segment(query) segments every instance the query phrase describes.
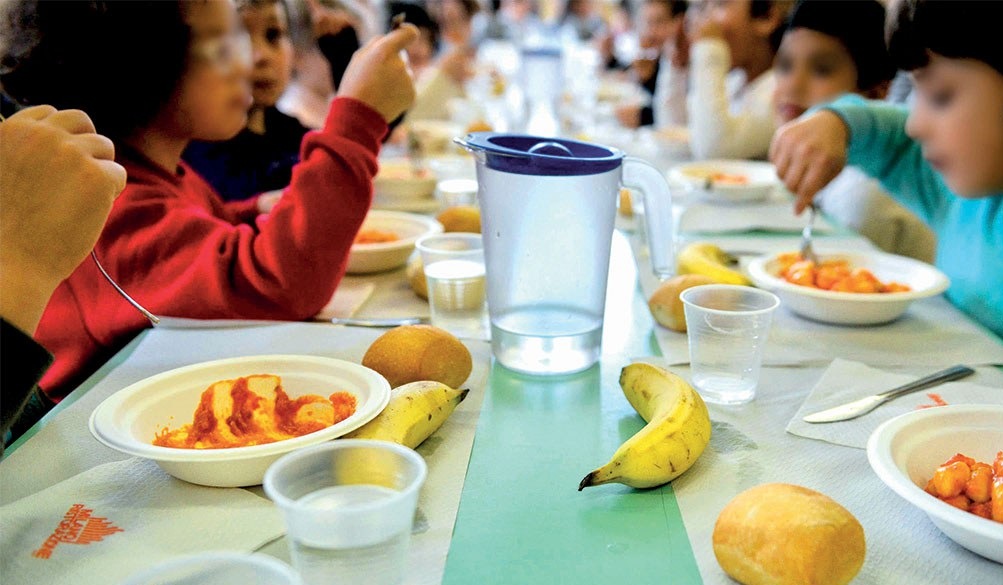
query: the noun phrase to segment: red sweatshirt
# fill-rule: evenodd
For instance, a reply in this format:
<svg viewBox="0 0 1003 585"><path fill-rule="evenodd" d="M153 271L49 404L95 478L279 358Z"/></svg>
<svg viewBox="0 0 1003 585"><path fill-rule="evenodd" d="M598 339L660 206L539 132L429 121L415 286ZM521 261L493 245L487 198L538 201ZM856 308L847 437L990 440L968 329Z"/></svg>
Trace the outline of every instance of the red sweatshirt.
<svg viewBox="0 0 1003 585"><path fill-rule="evenodd" d="M301 320L315 315L330 299L345 272L350 246L370 207L380 141L388 126L378 113L356 100L338 98L333 102L323 130L306 134L301 147L301 161L294 169L290 185L269 215L256 214L256 199L224 204L209 184L183 163L173 174L134 153L119 148L118 159L128 171L128 184L116 201L95 250L110 275L138 302L157 315L209 319L256 319ZM40 384L48 396L58 401L150 323L106 282L89 259L56 289L38 328L35 338L55 355L55 362Z"/></svg>

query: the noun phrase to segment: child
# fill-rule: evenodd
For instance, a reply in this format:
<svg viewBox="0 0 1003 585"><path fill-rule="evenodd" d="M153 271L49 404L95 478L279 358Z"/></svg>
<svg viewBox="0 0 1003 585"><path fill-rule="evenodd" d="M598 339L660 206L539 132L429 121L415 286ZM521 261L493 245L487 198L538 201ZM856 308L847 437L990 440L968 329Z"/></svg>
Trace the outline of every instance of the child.
<svg viewBox="0 0 1003 585"><path fill-rule="evenodd" d="M791 3L786 0L703 0L695 10L690 34L689 85L687 108L691 150L695 158L765 158L775 128L771 104L775 80L771 68Z"/></svg>
<svg viewBox="0 0 1003 585"><path fill-rule="evenodd" d="M889 50L896 65L912 72L916 98L911 112L894 105L867 101L858 96L844 96L812 114L782 127L774 138L770 155L782 180L797 196L796 211L800 212L828 182L837 176L848 162L880 180L890 193L925 220L938 236L936 265L951 278L947 299L993 332L1003 337L1003 114L1003 55L996 40L998 23L1003 21L1003 2L903 0L894 5L889 23Z"/></svg>
<svg viewBox="0 0 1003 585"><path fill-rule="evenodd" d="M861 0L841 3L822 0L801 0L792 10L774 66L776 85L774 104L778 126L797 118L810 107L850 92L877 99L884 98L890 81L895 73L886 49L884 39L885 8L876 0ZM827 214L872 240L883 250L932 262L936 248L935 236L922 221L887 195L876 182L854 167L848 167L816 197L816 204Z"/></svg>
<svg viewBox="0 0 1003 585"><path fill-rule="evenodd" d="M294 118L279 111L275 106L290 81L293 62L293 45L290 38L289 15L284 0L237 0L236 6L251 40L253 51L253 65L251 76L253 103L249 112L247 126L233 139L217 142L194 141L185 151L183 159L209 183L224 200L242 200L258 194L283 188L290 183L293 166L299 161L299 147L307 129Z"/></svg>
<svg viewBox="0 0 1003 585"><path fill-rule="evenodd" d="M656 124L663 126L685 124L686 70L684 66L685 51L679 52L675 44L685 36L683 30L687 4L686 0L644 0L639 13L639 43L645 53L631 65L632 73L639 84L653 99L653 106L623 105L614 112L623 127L634 128ZM655 103L661 103L663 107L656 107Z"/></svg>
<svg viewBox="0 0 1003 585"><path fill-rule="evenodd" d="M303 320L317 313L329 301L344 273L351 244L370 206L380 140L388 132L387 121L398 116L412 101L415 91L399 52L417 36L409 25L369 44L354 57L322 130L307 134L289 186L268 216L257 216L257 198L224 204L209 185L180 160L190 140L228 140L244 127L251 102L249 42L241 36L238 15L229 1L57 3L27 0L14 4L6 38L19 39L2 58L4 89L21 101L47 101L60 108L77 107L90 113L98 129L115 140L118 161L128 170L128 185L116 201L95 251L109 271L136 300L159 316ZM129 306L98 274L93 263L83 263L57 288L37 330L38 340L55 354L56 362L40 383L50 398L60 399L146 325L145 318Z"/></svg>

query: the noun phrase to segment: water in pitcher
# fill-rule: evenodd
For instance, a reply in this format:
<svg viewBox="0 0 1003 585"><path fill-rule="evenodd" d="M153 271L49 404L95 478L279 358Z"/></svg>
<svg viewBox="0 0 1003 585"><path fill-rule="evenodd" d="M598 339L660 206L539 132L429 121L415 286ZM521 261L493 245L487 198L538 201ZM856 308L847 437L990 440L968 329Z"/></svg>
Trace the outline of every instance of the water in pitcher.
<svg viewBox="0 0 1003 585"><path fill-rule="evenodd" d="M320 548L292 539L290 548L293 564L301 576L305 585L397 585L402 582L406 565L401 559L406 559L410 532L405 530L389 539L371 546L338 549ZM357 506L377 502L400 493L385 487L373 485L343 485L321 489L304 497L297 502L322 511L350 505Z"/></svg>
<svg viewBox="0 0 1003 585"><path fill-rule="evenodd" d="M494 317L492 325L492 343L499 361L509 368L517 371L534 374L571 373L586 369L598 360L602 333L602 315L594 315L572 307L541 305L512 309Z"/></svg>

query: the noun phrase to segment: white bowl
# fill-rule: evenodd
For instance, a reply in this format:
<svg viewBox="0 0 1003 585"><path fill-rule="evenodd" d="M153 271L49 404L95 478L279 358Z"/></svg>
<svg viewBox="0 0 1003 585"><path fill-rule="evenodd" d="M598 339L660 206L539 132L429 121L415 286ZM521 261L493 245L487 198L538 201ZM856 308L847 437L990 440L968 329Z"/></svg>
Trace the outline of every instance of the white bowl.
<svg viewBox="0 0 1003 585"><path fill-rule="evenodd" d="M957 452L992 465L997 452L1003 449L1003 405L952 405L913 411L889 420L876 429L869 439L867 449L869 463L876 474L894 492L923 511L942 532L961 546L999 563L1003 563L1003 524L986 519L956 508L925 492L924 487L937 468Z"/></svg>
<svg viewBox="0 0 1003 585"><path fill-rule="evenodd" d="M397 159L381 159L379 163L380 168L374 179L374 199L376 204L394 205L417 200L432 200L437 180L435 173L427 168L416 170L410 160L403 158Z"/></svg>
<svg viewBox="0 0 1003 585"><path fill-rule="evenodd" d="M691 188L706 200L725 203L742 203L766 199L780 183L772 163L738 160L708 160L679 165L670 170L668 178ZM712 176L719 173L736 176L744 177L747 181L740 184L712 180Z"/></svg>
<svg viewBox="0 0 1003 585"><path fill-rule="evenodd" d="M282 455L295 449L331 440L352 431L374 418L389 402L390 386L380 374L358 364L326 357L298 355L264 355L212 361L171 370L134 383L105 399L90 416L89 427L92 433L102 444L127 454L153 460L168 474L195 484L223 487L251 486L260 484L268 466ZM306 394L326 395L338 391L350 392L357 398L356 412L346 419L327 428L298 437L254 446L217 449L185 449L156 446L152 442L157 432L166 426L174 428L190 423L203 391L216 381L263 373L278 375L287 394L293 398Z"/></svg>
<svg viewBox="0 0 1003 585"><path fill-rule="evenodd" d="M459 124L445 120L425 119L409 121L410 130L418 140L425 155L432 155L459 152L461 148L453 142L453 138L466 135L464 127Z"/></svg>
<svg viewBox="0 0 1003 585"><path fill-rule="evenodd" d="M790 283L779 276L780 263L777 256L766 256L755 259L749 263L747 270L752 281L758 286L772 291L780 297L783 305L798 315L817 321L842 325L868 325L889 322L902 315L912 301L940 294L950 285L948 277L931 265L909 258L875 251L871 252L818 253L820 260L844 259L848 261L851 268L867 268L882 282L892 281L907 285L913 290L905 292L881 293L853 293L828 291Z"/></svg>
<svg viewBox="0 0 1003 585"><path fill-rule="evenodd" d="M394 232L400 239L391 242L377 243L357 243L352 246L349 257L347 271L351 274L364 274L392 270L404 265L413 251L415 243L423 235L443 232L443 227L437 220L424 216L410 213L378 210L371 210L364 221L361 230L372 229Z"/></svg>

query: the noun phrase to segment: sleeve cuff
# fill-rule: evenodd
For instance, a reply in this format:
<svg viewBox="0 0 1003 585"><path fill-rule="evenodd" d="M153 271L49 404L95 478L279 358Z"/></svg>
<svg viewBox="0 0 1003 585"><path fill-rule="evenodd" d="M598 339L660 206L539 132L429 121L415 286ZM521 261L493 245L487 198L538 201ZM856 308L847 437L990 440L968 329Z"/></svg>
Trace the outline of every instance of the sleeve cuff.
<svg viewBox="0 0 1003 585"><path fill-rule="evenodd" d="M727 44L724 40L715 38L711 39L702 39L693 44L690 49L691 61L690 69L695 72L705 71L712 68L727 72L731 67L731 57Z"/></svg>
<svg viewBox="0 0 1003 585"><path fill-rule="evenodd" d="M378 152L382 140L389 130L388 125L381 115L368 105L354 98L337 97L332 101L322 132L332 132L371 148L374 152Z"/></svg>

